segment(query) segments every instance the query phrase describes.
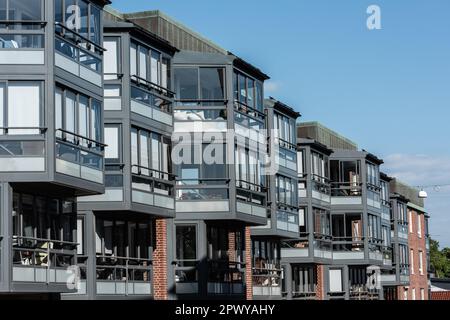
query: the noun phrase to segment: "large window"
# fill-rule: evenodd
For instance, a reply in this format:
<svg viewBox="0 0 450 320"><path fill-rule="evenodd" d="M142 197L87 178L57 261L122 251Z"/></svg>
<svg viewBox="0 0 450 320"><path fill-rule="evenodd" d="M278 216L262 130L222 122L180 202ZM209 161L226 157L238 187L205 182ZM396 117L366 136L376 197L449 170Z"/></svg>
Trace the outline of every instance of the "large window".
<svg viewBox="0 0 450 320"><path fill-rule="evenodd" d="M130 49L130 76L138 82L143 81L165 88L170 89L170 61L167 57L163 57L162 53L146 46L136 41L132 41Z"/></svg>
<svg viewBox="0 0 450 320"><path fill-rule="evenodd" d="M189 184L193 185L198 184L217 184L227 178L226 161L226 145L221 143L211 144L195 145L183 145L180 152L177 156L180 156L184 161L176 167L176 174L183 184ZM200 161L195 156L199 154L200 147L203 155L211 155L211 159L206 159L206 157Z"/></svg>
<svg viewBox="0 0 450 320"><path fill-rule="evenodd" d="M186 265L190 263L188 262L194 263L197 259L197 239L196 226L192 225L176 225L176 259L181 263L179 264Z"/></svg>
<svg viewBox="0 0 450 320"><path fill-rule="evenodd" d="M191 101L202 100L205 104L223 101L225 98L225 75L224 68L203 67L201 68L186 68L176 68L174 72L175 74L175 90L177 94L177 99L183 101Z"/></svg>
<svg viewBox="0 0 450 320"><path fill-rule="evenodd" d="M146 176L150 176L162 179L168 179L168 174L171 170L170 165L170 139L157 133L138 128L132 128L131 137L131 158L133 169L133 173L140 173Z"/></svg>
<svg viewBox="0 0 450 320"><path fill-rule="evenodd" d="M406 204L405 204L401 202L397 202L397 218L399 223L404 225L408 225L407 209ZM410 223L412 223L411 221Z"/></svg>
<svg viewBox="0 0 450 320"><path fill-rule="evenodd" d="M297 207L296 200L296 181L290 178L278 175L277 174L276 181L276 188L277 202L282 205L287 205L293 207Z"/></svg>
<svg viewBox="0 0 450 320"><path fill-rule="evenodd" d="M256 151L247 149L241 146L235 146L235 161L236 177L237 185L246 188L257 191L261 189L265 184L265 179L262 162L261 155Z"/></svg>
<svg viewBox="0 0 450 320"><path fill-rule="evenodd" d="M15 81L1 82L0 80L0 127L4 128L0 130L0 134L38 134L40 133L39 129L42 122L41 117L42 109L42 91L43 83L40 81Z"/></svg>
<svg viewBox="0 0 450 320"><path fill-rule="evenodd" d="M331 223L330 212L322 209L317 208L313 208L314 226L314 232L316 237L329 236L331 236Z"/></svg>
<svg viewBox="0 0 450 320"><path fill-rule="evenodd" d="M42 0L0 0L0 21L5 21L6 23L0 23L0 49L38 48L43 48L44 46L43 24L41 23L44 9L43 2Z"/></svg>
<svg viewBox="0 0 450 320"><path fill-rule="evenodd" d="M98 45L101 43L101 30L100 26L101 10L99 7L90 2L82 0L55 0L55 21L63 25L67 28L79 34L83 37ZM63 28L57 26L56 30L61 33Z"/></svg>
<svg viewBox="0 0 450 320"><path fill-rule="evenodd" d="M275 137L281 140L288 143L292 146L296 146L296 141L297 137L296 136L295 119L290 118L286 116L275 112L274 115L274 133Z"/></svg>
<svg viewBox="0 0 450 320"><path fill-rule="evenodd" d="M118 75L123 71L121 71L120 48L120 37L105 37L103 42L106 50L104 54L104 78L107 80L113 80L118 79Z"/></svg>
<svg viewBox="0 0 450 320"><path fill-rule="evenodd" d="M89 139L98 142L102 142L102 122L101 103L97 100L71 90L61 87L57 87L55 91L55 125L58 138L64 138L75 143L81 140L81 144L85 146L91 145Z"/></svg>
<svg viewBox="0 0 450 320"><path fill-rule="evenodd" d="M361 186L360 169L361 165L359 160L352 161L348 161L330 160L330 176L332 184L332 190L333 196L361 196Z"/></svg>
<svg viewBox="0 0 450 320"><path fill-rule="evenodd" d="M120 125L112 124L105 124L105 143L107 146L105 149L105 155L106 163L121 163L121 129Z"/></svg>
<svg viewBox="0 0 450 320"><path fill-rule="evenodd" d="M234 100L254 109L258 110L262 112L263 108L263 86L262 82L254 79L242 73L235 70L234 73Z"/></svg>
<svg viewBox="0 0 450 320"><path fill-rule="evenodd" d="M105 258L111 256L144 259L152 259L152 239L153 229L151 223L147 221L130 220L124 221L119 219L96 217L96 250L97 256L102 257L101 262Z"/></svg>
<svg viewBox="0 0 450 320"><path fill-rule="evenodd" d="M379 168L378 166L368 162L366 163L367 173L367 183L374 186L379 186Z"/></svg>
<svg viewBox="0 0 450 320"><path fill-rule="evenodd" d="M311 154L311 171L313 176L312 179L316 181L323 182L325 182L325 179L329 177L328 168L328 158L322 154L312 151Z"/></svg>

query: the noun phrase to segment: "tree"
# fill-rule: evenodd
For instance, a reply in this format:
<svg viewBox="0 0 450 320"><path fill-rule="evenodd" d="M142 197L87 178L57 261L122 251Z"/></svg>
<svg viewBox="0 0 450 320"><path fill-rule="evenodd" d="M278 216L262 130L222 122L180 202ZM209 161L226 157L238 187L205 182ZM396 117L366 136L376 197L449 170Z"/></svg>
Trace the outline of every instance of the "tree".
<svg viewBox="0 0 450 320"><path fill-rule="evenodd" d="M445 248L441 250L439 248L439 242L434 240L430 239L430 258L431 270L433 270L437 278L445 278L450 277L450 248Z"/></svg>

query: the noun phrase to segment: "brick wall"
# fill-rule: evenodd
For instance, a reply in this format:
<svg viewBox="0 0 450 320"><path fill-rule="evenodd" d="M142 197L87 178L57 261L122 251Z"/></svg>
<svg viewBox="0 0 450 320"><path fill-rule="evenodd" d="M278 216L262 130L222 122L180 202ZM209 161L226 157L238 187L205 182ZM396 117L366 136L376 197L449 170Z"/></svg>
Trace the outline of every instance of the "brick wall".
<svg viewBox="0 0 450 320"><path fill-rule="evenodd" d="M251 248L251 244L250 227L246 227L245 230L245 249L246 277L245 281L246 285L246 299L249 300L253 300L253 293L252 272L252 263Z"/></svg>
<svg viewBox="0 0 450 320"><path fill-rule="evenodd" d="M324 266L322 265L317 265L316 268L317 279L316 294L316 299L319 300L324 300L325 296L324 294L325 292L324 284L325 286L324 279Z"/></svg>
<svg viewBox="0 0 450 320"><path fill-rule="evenodd" d="M156 247L153 254L153 280L154 300L167 300L168 298L167 261L167 221L163 219L159 219L155 221L156 225Z"/></svg>
<svg viewBox="0 0 450 320"><path fill-rule="evenodd" d="M429 300L428 294L427 259L426 244L425 223L424 214L420 213L413 209L408 208L408 218L413 218L409 222L412 226L412 234L408 228L408 233L409 255L413 249L413 265L410 265L410 283L408 293L408 300L413 300L413 291L415 288L415 296L416 300L421 300L421 289L424 289L425 300ZM419 252L422 252L423 271L421 275L419 269ZM420 226L421 231L419 237L418 228ZM420 225L418 221L420 218Z"/></svg>
<svg viewBox="0 0 450 320"><path fill-rule="evenodd" d="M431 300L450 300L450 291L443 291L441 292L431 292Z"/></svg>

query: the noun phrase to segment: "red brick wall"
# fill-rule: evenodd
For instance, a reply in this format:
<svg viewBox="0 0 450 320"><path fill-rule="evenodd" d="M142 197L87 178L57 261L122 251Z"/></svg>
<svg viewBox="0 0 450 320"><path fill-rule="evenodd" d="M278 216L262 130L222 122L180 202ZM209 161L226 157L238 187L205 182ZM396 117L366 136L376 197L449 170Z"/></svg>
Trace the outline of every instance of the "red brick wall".
<svg viewBox="0 0 450 320"><path fill-rule="evenodd" d="M252 272L252 263L251 248L251 244L250 227L245 227L245 249L246 277L245 281L246 285L246 299L249 300L253 300L253 293Z"/></svg>
<svg viewBox="0 0 450 320"><path fill-rule="evenodd" d="M324 300L325 296L324 295L325 290L324 285L324 266L322 265L317 265L316 268L317 278L316 297L317 300Z"/></svg>
<svg viewBox="0 0 450 320"><path fill-rule="evenodd" d="M431 300L450 300L450 291L444 291L442 292L431 292Z"/></svg>
<svg viewBox="0 0 450 320"><path fill-rule="evenodd" d="M168 300L168 285L167 274L168 270L167 265L167 221L163 219L159 219L155 221L156 225L156 247L153 254L153 280L154 300Z"/></svg>
<svg viewBox="0 0 450 320"><path fill-rule="evenodd" d="M413 265L410 266L410 283L408 293L408 299L412 301L413 289L415 289L416 300L421 300L421 289L424 289L425 295L425 300L429 300L428 293L427 261L426 248L426 244L425 225L424 214L420 213L420 215L415 209L408 208L411 213L412 221L408 221L412 226L412 234L408 228L408 239L410 254L412 248L414 257L413 260ZM422 251L423 274L420 274L419 267L419 251ZM418 234L418 219L420 219L421 237ZM408 220L410 216L408 211ZM414 275L412 272L414 269Z"/></svg>

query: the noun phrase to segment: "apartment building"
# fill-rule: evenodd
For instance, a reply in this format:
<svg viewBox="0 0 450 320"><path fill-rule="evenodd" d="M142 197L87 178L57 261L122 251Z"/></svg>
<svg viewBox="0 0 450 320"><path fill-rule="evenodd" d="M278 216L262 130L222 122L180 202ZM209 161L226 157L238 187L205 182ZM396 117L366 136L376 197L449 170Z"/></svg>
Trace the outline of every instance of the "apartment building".
<svg viewBox="0 0 450 320"><path fill-rule="evenodd" d="M300 115L291 107L272 97L264 100L264 82L270 78L261 70L159 11L122 14L107 6L108 0L0 0L0 105L3 109L0 130L0 204L0 294L38 295L49 298L76 299L378 299L427 299L428 216L416 191L381 173L382 160L331 130L317 123L295 124Z"/></svg>
<svg viewBox="0 0 450 320"><path fill-rule="evenodd" d="M267 116L268 130L269 152L275 165L273 172L266 177L269 191L268 209L270 210L266 226L255 227L251 229L252 246L253 290L254 299L282 299L281 277L282 273L281 264L281 240L299 238L299 219L297 186L298 182L297 167L296 121L300 114L285 104L273 98L265 99L265 111Z"/></svg>
<svg viewBox="0 0 450 320"><path fill-rule="evenodd" d="M398 299L410 284L410 242L417 244L417 240L408 235L408 208L414 218L414 209L422 212L421 225L417 235L423 234L423 242L415 255L420 256L418 265L426 281L426 225L423 205L423 201L416 205L403 195L397 193L396 180L379 171L383 161L367 151L359 151L356 144L318 123L303 123L298 125L298 153L300 238L283 242L281 254L284 273L283 282L283 296L287 299L343 299L356 300L379 299ZM423 280L416 292L425 299L427 295ZM406 186L409 196L418 199L418 190Z"/></svg>
<svg viewBox="0 0 450 320"><path fill-rule="evenodd" d="M391 189L394 194L393 199L403 199L403 202L398 202L397 206L399 206L401 210L397 212L402 219L408 222L403 224L401 232L398 236L402 245L397 254L400 264L400 275L409 276L408 281L401 281L398 287L397 295L397 299L402 300L430 300L429 291L429 239L428 224L429 216L424 207L424 200L418 197L417 190L395 179L391 180ZM406 265L403 264L407 261Z"/></svg>
<svg viewBox="0 0 450 320"><path fill-rule="evenodd" d="M102 73L103 49L102 9L110 1L90 0L5 0L0 2L0 79L1 135L0 183L1 187L0 252L0 293L27 295L36 293L48 298L53 294L74 292L75 269L77 252L77 222L76 197L101 194L105 191L103 127L103 84Z"/></svg>

